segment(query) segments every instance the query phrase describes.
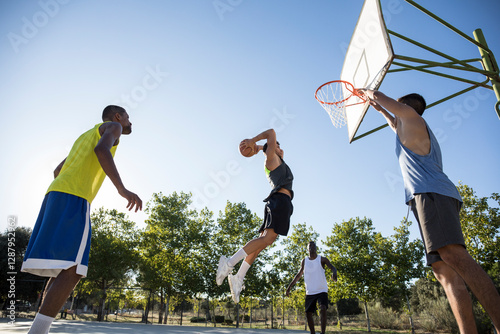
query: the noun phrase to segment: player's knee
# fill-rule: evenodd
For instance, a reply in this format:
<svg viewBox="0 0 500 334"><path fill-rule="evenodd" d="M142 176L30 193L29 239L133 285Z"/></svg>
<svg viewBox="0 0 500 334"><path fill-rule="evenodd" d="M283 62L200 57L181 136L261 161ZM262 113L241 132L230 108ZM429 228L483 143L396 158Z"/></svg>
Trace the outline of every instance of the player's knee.
<svg viewBox="0 0 500 334"><path fill-rule="evenodd" d="M432 264L432 268L434 275L443 287L446 287L447 285L454 284L456 283L458 276L457 272L451 268L448 264L443 261L439 261L437 262Z"/></svg>
<svg viewBox="0 0 500 334"><path fill-rule="evenodd" d="M272 245L276 239L277 237L277 235L266 234L268 235L264 236L264 239L263 239L266 245L266 247Z"/></svg>
<svg viewBox="0 0 500 334"><path fill-rule="evenodd" d="M441 258L445 263L450 265L450 266L454 267L470 257L466 249L461 245L457 245L448 245L443 247L438 250L438 252Z"/></svg>

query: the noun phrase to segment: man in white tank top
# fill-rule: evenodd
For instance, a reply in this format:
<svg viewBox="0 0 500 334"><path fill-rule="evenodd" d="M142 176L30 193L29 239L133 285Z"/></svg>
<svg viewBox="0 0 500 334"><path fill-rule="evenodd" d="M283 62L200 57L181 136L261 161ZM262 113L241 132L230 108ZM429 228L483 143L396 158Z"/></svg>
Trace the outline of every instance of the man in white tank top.
<svg viewBox="0 0 500 334"><path fill-rule="evenodd" d="M328 286L325 274L325 266L327 266L332 272L331 280L337 281L337 271L327 258L318 255L316 245L314 241L310 241L308 245L309 256L303 259L301 263L301 268L287 288L286 295L289 296L291 289L303 275L306 288L305 309L308 324L311 334L315 333L313 316L317 309L315 304L320 303L320 313L321 333L324 334L326 329L326 311L328 307Z"/></svg>

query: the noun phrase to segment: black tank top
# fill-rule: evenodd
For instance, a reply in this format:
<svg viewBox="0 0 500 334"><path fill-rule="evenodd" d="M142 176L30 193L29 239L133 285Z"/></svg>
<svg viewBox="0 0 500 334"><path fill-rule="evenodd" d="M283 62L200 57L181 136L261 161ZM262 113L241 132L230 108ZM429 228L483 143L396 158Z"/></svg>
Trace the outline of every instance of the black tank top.
<svg viewBox="0 0 500 334"><path fill-rule="evenodd" d="M268 197L263 201L265 202L275 193L282 188L289 190L291 194L292 200L294 194L292 189L293 179L293 175L288 165L282 160L281 161L282 163L275 169L273 171L269 171L266 167L265 169L267 177L272 189Z"/></svg>

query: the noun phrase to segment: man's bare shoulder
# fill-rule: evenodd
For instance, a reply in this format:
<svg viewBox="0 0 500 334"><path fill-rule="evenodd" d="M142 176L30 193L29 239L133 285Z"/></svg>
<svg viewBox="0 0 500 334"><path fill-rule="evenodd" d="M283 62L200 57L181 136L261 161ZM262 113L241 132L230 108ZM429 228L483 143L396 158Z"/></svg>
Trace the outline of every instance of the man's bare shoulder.
<svg viewBox="0 0 500 334"><path fill-rule="evenodd" d="M420 155L425 155L429 153L430 149L430 140L428 132L427 125L425 121L421 116L417 115L417 117L410 117L400 118L398 122L397 130L397 134L401 143L413 152Z"/></svg>
<svg viewBox="0 0 500 334"><path fill-rule="evenodd" d="M113 132L117 132L121 133L122 127L120 123L116 122L104 122L104 123L100 125L99 130L101 136L107 131Z"/></svg>

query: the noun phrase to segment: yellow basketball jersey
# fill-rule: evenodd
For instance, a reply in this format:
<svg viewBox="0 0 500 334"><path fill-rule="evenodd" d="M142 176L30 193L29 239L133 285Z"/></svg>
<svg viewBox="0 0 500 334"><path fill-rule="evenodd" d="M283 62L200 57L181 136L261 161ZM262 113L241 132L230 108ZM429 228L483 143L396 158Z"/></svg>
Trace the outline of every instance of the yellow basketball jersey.
<svg viewBox="0 0 500 334"><path fill-rule="evenodd" d="M100 123L81 135L75 142L59 174L50 185L47 193L51 191L56 191L71 194L85 199L91 204L101 186L106 175L101 166L94 151L94 149L101 137L99 131L99 127L104 123ZM112 147L110 151L114 158L117 145Z"/></svg>

